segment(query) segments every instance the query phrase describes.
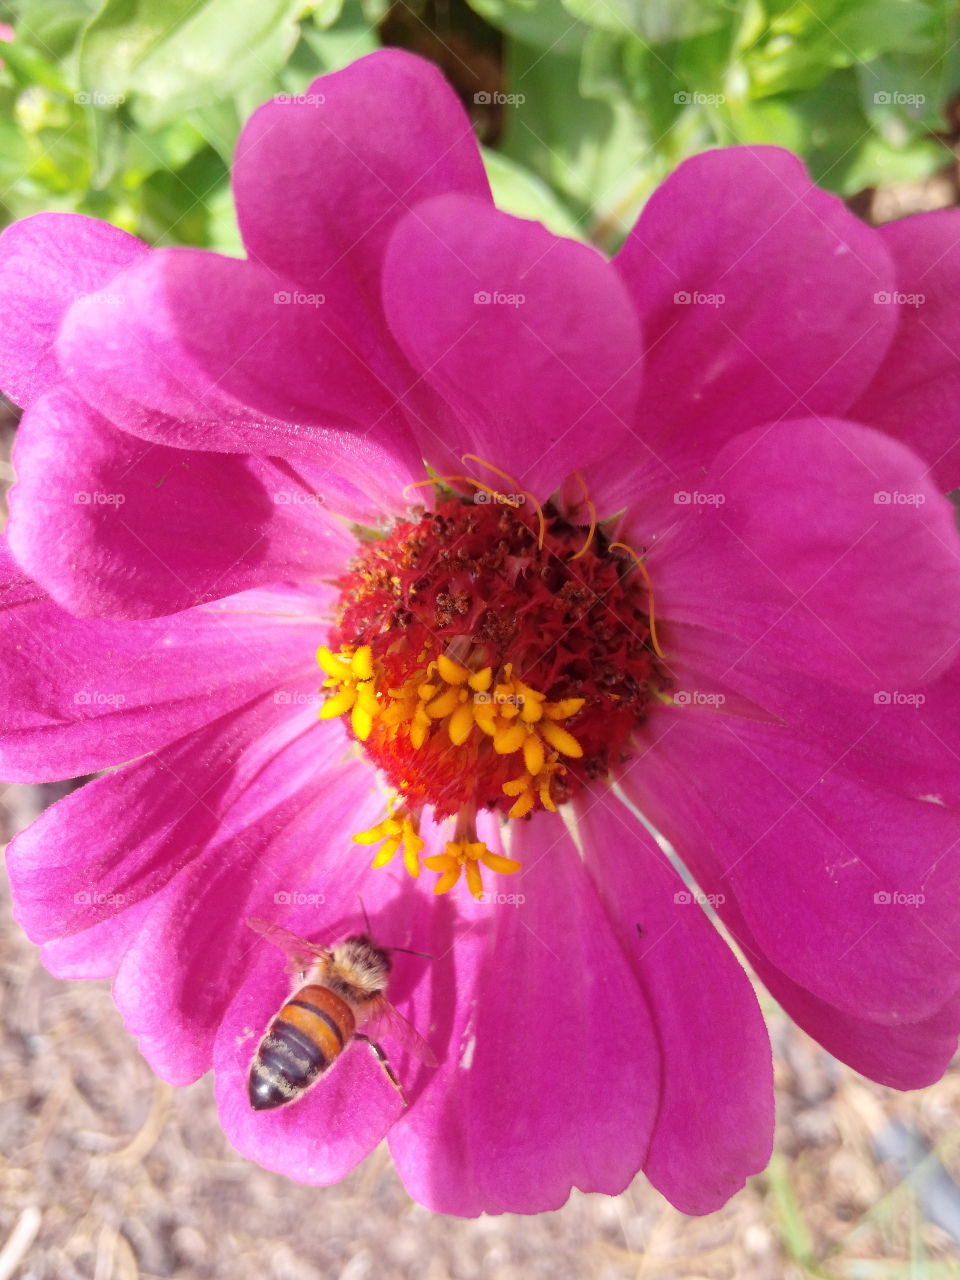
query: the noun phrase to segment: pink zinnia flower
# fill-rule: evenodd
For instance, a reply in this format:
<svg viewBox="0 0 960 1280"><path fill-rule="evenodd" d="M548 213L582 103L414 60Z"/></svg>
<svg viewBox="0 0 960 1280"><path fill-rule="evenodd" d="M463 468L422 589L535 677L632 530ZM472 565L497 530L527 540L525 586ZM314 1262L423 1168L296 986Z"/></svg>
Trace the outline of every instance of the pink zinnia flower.
<svg viewBox="0 0 960 1280"><path fill-rule="evenodd" d="M772 1126L771 1049L750 980L697 899L705 895L775 997L828 1050L873 1078L905 1089L935 1080L955 1049L960 1013L957 637L960 633L960 561L947 488L959 482L956 215L936 213L876 232L810 183L797 159L773 147L710 152L684 164L652 199L615 261L494 209L468 120L434 68L400 52L382 52L318 81L301 101L265 104L243 131L233 177L247 260L188 249L156 250L86 217L37 216L2 238L2 385L27 410L19 432L4 591L5 712L0 777L33 781L110 770L48 811L9 851L17 916L56 975L114 978L116 1001L154 1070L181 1085L214 1068L223 1128L242 1153L304 1182L337 1180L385 1135L410 1194L443 1212L535 1211L560 1205L572 1187L618 1193L638 1170L685 1212L713 1211L768 1159ZM323 945L361 928L359 893L379 941L433 955L397 955L388 995L430 1044L439 1067L392 1052L410 1109L359 1047L295 1105L255 1112L247 1095L251 1054L291 989L281 955L245 925L255 915ZM691 890L622 796L672 843L700 886Z"/></svg>

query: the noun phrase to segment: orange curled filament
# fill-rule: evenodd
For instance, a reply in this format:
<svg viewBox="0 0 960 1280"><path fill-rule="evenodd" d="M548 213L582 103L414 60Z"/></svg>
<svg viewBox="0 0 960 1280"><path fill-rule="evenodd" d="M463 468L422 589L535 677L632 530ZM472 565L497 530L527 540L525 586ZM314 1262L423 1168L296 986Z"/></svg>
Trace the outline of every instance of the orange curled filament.
<svg viewBox="0 0 960 1280"><path fill-rule="evenodd" d="M665 660L666 656L659 644L656 631L653 587L646 565L636 551L627 544L622 542L615 542L610 544L610 550L619 548L624 550L632 556L644 579L647 588L649 605L648 616L651 644L655 652L660 658Z"/></svg>
<svg viewBox="0 0 960 1280"><path fill-rule="evenodd" d="M521 488L515 478L477 455L467 454L461 456L461 463L475 462L486 468L513 486L514 495L523 495L532 502L537 511L539 527L538 540L538 549L543 550L545 536L545 517L541 506L533 494L526 490ZM518 506L518 502L509 504Z"/></svg>
<svg viewBox="0 0 960 1280"><path fill-rule="evenodd" d="M574 473L581 486L583 494L583 500L590 513L590 527L584 544L577 553L570 557L571 562L580 559L588 550L596 533L597 525L597 513L595 505L590 498L586 484L580 472L578 471Z"/></svg>

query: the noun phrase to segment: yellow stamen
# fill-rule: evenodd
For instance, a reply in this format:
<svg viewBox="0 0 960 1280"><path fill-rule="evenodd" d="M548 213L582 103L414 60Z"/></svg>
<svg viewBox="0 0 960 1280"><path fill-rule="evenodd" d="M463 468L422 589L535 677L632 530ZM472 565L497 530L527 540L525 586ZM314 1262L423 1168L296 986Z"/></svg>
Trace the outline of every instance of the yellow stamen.
<svg viewBox="0 0 960 1280"><path fill-rule="evenodd" d="M450 717L448 731L451 742L456 746L461 746L467 741L472 731L475 722L473 708L468 702L457 707Z"/></svg>
<svg viewBox="0 0 960 1280"><path fill-rule="evenodd" d="M515 803L508 812L508 817L512 819L520 819L526 816L534 808L536 801L535 793L533 789L524 789L519 795ZM504 791L509 784L504 784Z"/></svg>
<svg viewBox="0 0 960 1280"><path fill-rule="evenodd" d="M557 757L582 758L584 748L565 724L585 706L584 698L567 698L548 703L546 695L518 677L508 662L496 677L490 666L476 670L447 654L441 654L410 675L399 688L383 687L382 672L367 645L356 648L345 647L336 653L323 646L318 652L318 661L327 676L324 687L330 692L319 714L325 719L349 714L355 736L364 742L375 732L388 738L404 734L414 750L420 750L437 732L445 735L454 749L465 748L477 726L497 756L519 755L525 774L504 790L517 798L508 816L522 818L536 807L556 809L550 782L561 766ZM376 867L387 865L400 850L411 875L419 874L419 853L423 846L416 820L400 809L378 825L353 837L357 843L381 845L372 863ZM473 857L474 847L486 848L466 826L450 844L465 852L463 867L472 891L479 882L476 861L493 868L483 852ZM452 876L453 862L434 868L445 872L441 884L451 887L461 873ZM490 750L483 742L473 750Z"/></svg>
<svg viewBox="0 0 960 1280"><path fill-rule="evenodd" d="M328 696L319 712L319 718L326 720L350 713L352 728L357 738L363 741L369 739L378 710L372 650L368 645L353 649L345 646L337 655L324 645L317 649L317 661L328 677L323 686L332 690L339 684L340 688Z"/></svg>
<svg viewBox="0 0 960 1280"><path fill-rule="evenodd" d="M545 715L552 720L566 719L571 717L581 709L585 702L584 698L568 698L547 705L544 709Z"/></svg>
<svg viewBox="0 0 960 1280"><path fill-rule="evenodd" d="M543 744L539 737L531 734L526 739L523 745L524 764L528 772L534 777L539 774L543 767L545 756Z"/></svg>
<svg viewBox="0 0 960 1280"><path fill-rule="evenodd" d="M357 833L352 838L355 843L367 846L383 842L371 865L372 869L382 867L390 862L398 850L402 848L404 865L411 876L418 877L420 873L419 855L425 843L419 832L419 817L411 814L401 806L384 820L368 830Z"/></svg>
<svg viewBox="0 0 960 1280"><path fill-rule="evenodd" d="M455 686L451 686L427 705L427 713L431 719L443 719L452 713L460 703L462 690Z"/></svg>
<svg viewBox="0 0 960 1280"><path fill-rule="evenodd" d="M540 728L540 732L545 741L561 754L571 758L582 758L583 750L580 744L574 736L556 722L548 719Z"/></svg>
<svg viewBox="0 0 960 1280"><path fill-rule="evenodd" d="M566 769L555 757L543 765L535 775L528 766L528 772L522 776L503 784L502 791L508 796L516 797L516 801L508 813L508 818L517 819L525 817L534 807L538 798L545 809L555 812L556 807L551 788L555 775L566 773Z"/></svg>
<svg viewBox="0 0 960 1280"><path fill-rule="evenodd" d="M469 670L442 653L436 660L437 669L442 679L447 683L453 685L461 685L467 683L470 676Z"/></svg>
<svg viewBox="0 0 960 1280"><path fill-rule="evenodd" d="M469 890L474 897L479 899L483 892L480 864L500 874L511 874L520 870L520 863L490 851L484 842L474 839L456 839L447 843L443 854L433 855L424 859L424 866L443 874L434 887L435 894L445 894L459 881L461 873L465 874Z"/></svg>
<svg viewBox="0 0 960 1280"><path fill-rule="evenodd" d="M518 751L522 751L527 737L527 730L523 724L519 723L509 723L504 727L495 730L493 736L493 746L497 754L505 755L512 754Z"/></svg>
<svg viewBox="0 0 960 1280"><path fill-rule="evenodd" d="M317 651L317 660L322 669L334 680L342 682L350 679L352 674L351 660L350 656L345 660L332 653L326 646L320 646Z"/></svg>

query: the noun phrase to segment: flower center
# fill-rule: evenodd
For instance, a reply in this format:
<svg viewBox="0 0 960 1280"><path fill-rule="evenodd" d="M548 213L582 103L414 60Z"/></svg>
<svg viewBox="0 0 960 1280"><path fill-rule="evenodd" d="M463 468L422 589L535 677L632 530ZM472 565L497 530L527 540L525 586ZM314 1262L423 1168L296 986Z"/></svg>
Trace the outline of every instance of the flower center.
<svg viewBox="0 0 960 1280"><path fill-rule="evenodd" d="M400 521L383 537L370 541L343 579L331 646L318 651L329 694L320 716L349 715L352 732L399 797L387 820L356 839L383 845L374 863L380 866L402 848L409 871L418 873L419 816L430 805L437 820L457 816L457 831L443 858L426 860L444 873L438 888L447 888L465 866L471 888L478 893L478 860L503 871L518 865L489 853L476 836L473 818L483 808L517 820L539 807L552 810L627 758L630 733L643 722L650 696L663 685L645 577L596 527L574 524L551 505L531 512L520 497L509 498L481 489L471 497L454 494L417 520Z"/></svg>

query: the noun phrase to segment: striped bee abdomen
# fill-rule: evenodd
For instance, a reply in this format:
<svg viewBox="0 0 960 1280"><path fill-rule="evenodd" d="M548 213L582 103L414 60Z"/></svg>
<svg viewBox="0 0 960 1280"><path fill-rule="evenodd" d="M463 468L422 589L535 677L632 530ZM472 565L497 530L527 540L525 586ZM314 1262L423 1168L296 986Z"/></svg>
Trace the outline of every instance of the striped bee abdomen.
<svg viewBox="0 0 960 1280"><path fill-rule="evenodd" d="M252 1062L248 1083L248 1094L254 1110L272 1109L294 1101L332 1064L352 1037L355 1027L354 1015L349 1005L326 986L310 983L300 988L281 1009L270 1025Z"/></svg>

